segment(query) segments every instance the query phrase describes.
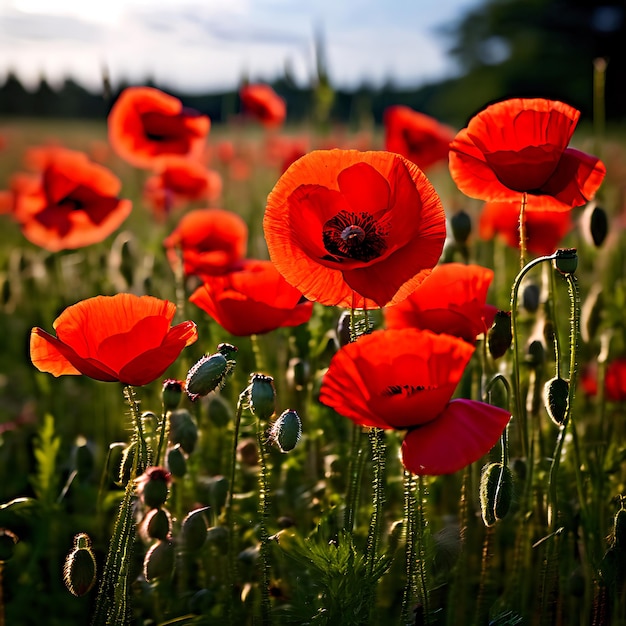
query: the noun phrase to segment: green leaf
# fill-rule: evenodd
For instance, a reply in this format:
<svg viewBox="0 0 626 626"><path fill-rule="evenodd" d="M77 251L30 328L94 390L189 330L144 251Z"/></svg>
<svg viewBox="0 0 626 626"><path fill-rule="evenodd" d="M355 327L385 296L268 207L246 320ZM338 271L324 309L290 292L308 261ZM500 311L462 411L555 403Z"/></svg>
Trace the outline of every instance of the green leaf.
<svg viewBox="0 0 626 626"><path fill-rule="evenodd" d="M31 477L31 483L38 499L43 505L51 505L55 502L59 484L56 468L56 461L61 442L60 437L55 435L54 419L52 415L46 414L35 441L34 455L37 466L36 474Z"/></svg>

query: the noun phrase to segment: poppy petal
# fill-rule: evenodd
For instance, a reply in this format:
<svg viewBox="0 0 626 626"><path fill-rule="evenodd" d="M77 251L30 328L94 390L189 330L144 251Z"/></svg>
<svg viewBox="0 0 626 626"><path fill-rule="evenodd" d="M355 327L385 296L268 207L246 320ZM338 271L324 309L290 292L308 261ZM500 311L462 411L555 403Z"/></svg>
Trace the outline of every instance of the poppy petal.
<svg viewBox="0 0 626 626"><path fill-rule="evenodd" d="M480 459L496 444L511 417L508 411L488 404L466 399L458 399L450 402L446 408L435 420L413 429L408 432L402 445L402 460L406 469L416 475L440 475L453 473Z"/></svg>

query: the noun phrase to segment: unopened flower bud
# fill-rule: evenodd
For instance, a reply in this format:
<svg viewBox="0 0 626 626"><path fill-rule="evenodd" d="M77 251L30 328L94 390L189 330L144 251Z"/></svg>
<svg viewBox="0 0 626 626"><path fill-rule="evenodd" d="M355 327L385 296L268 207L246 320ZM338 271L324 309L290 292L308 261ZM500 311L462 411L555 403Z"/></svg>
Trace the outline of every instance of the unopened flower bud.
<svg viewBox="0 0 626 626"><path fill-rule="evenodd" d="M568 249L560 249L555 252L556 256L554 260L554 264L558 271L565 275L572 274L577 270L578 260L577 250L573 247Z"/></svg>
<svg viewBox="0 0 626 626"><path fill-rule="evenodd" d="M212 424L219 427L224 426L233 421L233 414L231 409L227 402L218 394L213 394L208 401L207 413Z"/></svg>
<svg viewBox="0 0 626 626"><path fill-rule="evenodd" d="M10 559L14 555L15 547L18 541L18 537L11 531L5 528L0 528L0 564Z"/></svg>
<svg viewBox="0 0 626 626"><path fill-rule="evenodd" d="M77 478L81 480L89 479L93 472L94 466L94 456L90 447L84 437L78 437L74 451L74 462Z"/></svg>
<svg viewBox="0 0 626 626"><path fill-rule="evenodd" d="M144 504L149 508L158 508L164 504L167 498L169 490L169 485L171 481L171 475L164 468L152 466L146 469L144 473L136 479L136 487L138 495Z"/></svg>
<svg viewBox="0 0 626 626"><path fill-rule="evenodd" d="M167 579L172 577L175 564L175 549L173 543L167 540L163 541L159 540L150 548L145 557L143 571L144 577L147 582L152 582L158 578Z"/></svg>
<svg viewBox="0 0 626 626"><path fill-rule="evenodd" d="M569 404L569 383L564 379L559 377L555 377L545 383L544 390L544 403L549 416L557 426L562 426L566 417Z"/></svg>
<svg viewBox="0 0 626 626"><path fill-rule="evenodd" d="M500 310L496 314L492 325L487 334L488 349L492 357L496 359L504 355L510 346L512 341L511 318L511 313Z"/></svg>
<svg viewBox="0 0 626 626"><path fill-rule="evenodd" d="M587 241L597 247L601 247L607 236L609 227L609 223L607 214L605 210L592 201L586 207L581 217L581 222L583 235Z"/></svg>
<svg viewBox="0 0 626 626"><path fill-rule="evenodd" d="M258 447L256 439L249 437L251 438L245 438L240 440L237 446L237 456L241 464L248 467L255 467L258 465L259 461Z"/></svg>
<svg viewBox="0 0 626 626"><path fill-rule="evenodd" d="M198 440L198 427L194 418L187 409L177 409L169 413L169 421L170 425L169 434L169 441L173 444L179 444L183 451L190 455L194 450Z"/></svg>
<svg viewBox="0 0 626 626"><path fill-rule="evenodd" d="M545 350L544 346L542 342L538 340L534 340L529 343L527 348L527 352L526 361L532 368L536 368L542 365L545 361Z"/></svg>
<svg viewBox="0 0 626 626"><path fill-rule="evenodd" d="M534 283L528 283L524 288L522 292L522 305L524 309L530 313L534 313L538 310L540 301L540 289L538 285Z"/></svg>
<svg viewBox="0 0 626 626"><path fill-rule="evenodd" d="M168 379L163 382L162 391L162 398L164 412L173 411L178 407L184 390L184 383L185 382L173 379Z"/></svg>
<svg viewBox="0 0 626 626"><path fill-rule="evenodd" d="M504 518L509 511L513 496L513 480L512 473L508 466L498 463L490 463L483 468L480 481L480 501L482 517L485 525L489 527L494 525L498 521Z"/></svg>
<svg viewBox="0 0 626 626"><path fill-rule="evenodd" d="M223 526L214 526L207 530L206 542L216 546L222 554L226 554L228 550L228 530Z"/></svg>
<svg viewBox="0 0 626 626"><path fill-rule="evenodd" d="M146 538L164 540L169 538L171 531L171 518L169 512L163 508L156 509L151 509L146 515L141 525L142 533Z"/></svg>
<svg viewBox="0 0 626 626"><path fill-rule="evenodd" d="M614 517L613 538L613 544L616 549L623 551L626 549L626 509L622 506L617 512Z"/></svg>
<svg viewBox="0 0 626 626"><path fill-rule="evenodd" d="M302 359L296 357L289 360L287 377L290 384L294 389L299 390L303 389L307 385L310 374L310 370L308 362Z"/></svg>
<svg viewBox="0 0 626 626"><path fill-rule="evenodd" d="M167 468L173 477L178 478L183 478L187 472L187 459L179 444L169 449L166 454L166 464Z"/></svg>
<svg viewBox="0 0 626 626"><path fill-rule="evenodd" d="M602 321L603 311L604 313L605 305L601 284L597 283L591 287L591 288L582 306L581 311L580 327L582 340L588 343L594 339Z"/></svg>
<svg viewBox="0 0 626 626"><path fill-rule="evenodd" d="M222 354L228 359L233 359L238 351L237 347L229 343L220 343L217 347L217 351Z"/></svg>
<svg viewBox="0 0 626 626"><path fill-rule="evenodd" d="M287 410L282 413L272 426L270 432L270 440L274 442L283 453L293 450L300 439L302 431L300 418L294 410Z"/></svg>
<svg viewBox="0 0 626 626"><path fill-rule="evenodd" d="M96 564L95 557L91 548L91 541L88 535L84 533L80 533L74 537L74 547L65 560L63 571L63 579L68 590L75 596L79 597L85 595L94 585L96 578Z"/></svg>
<svg viewBox="0 0 626 626"><path fill-rule="evenodd" d="M251 376L248 396L250 409L257 418L262 421L267 420L274 415L276 404L276 393L272 377L261 374L254 374Z"/></svg>
<svg viewBox="0 0 626 626"><path fill-rule="evenodd" d="M230 344L220 344L216 353L202 357L189 371L185 383L185 388L188 395L193 402L199 397L207 395L214 390L219 389L223 386L227 377L232 371L235 365L233 357L237 349Z"/></svg>
<svg viewBox="0 0 626 626"><path fill-rule="evenodd" d="M204 544L207 538L208 526L206 516L209 506L190 512L183 520L181 527L180 537L184 547L187 551L192 552L199 550Z"/></svg>
<svg viewBox="0 0 626 626"><path fill-rule="evenodd" d="M453 236L456 243L465 244L472 230L472 223L469 214L462 210L459 210L450 218L450 224Z"/></svg>

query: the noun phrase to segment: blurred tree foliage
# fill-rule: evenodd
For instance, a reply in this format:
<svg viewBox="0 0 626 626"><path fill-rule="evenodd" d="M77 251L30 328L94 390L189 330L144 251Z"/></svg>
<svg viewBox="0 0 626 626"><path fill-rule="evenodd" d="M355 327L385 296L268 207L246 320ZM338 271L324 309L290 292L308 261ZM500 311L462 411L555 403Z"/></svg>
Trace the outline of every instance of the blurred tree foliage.
<svg viewBox="0 0 626 626"><path fill-rule="evenodd" d="M283 75L270 83L287 101L290 121L319 120L320 116L331 122L345 122L361 127L365 123L380 123L385 107L395 104L404 104L456 126L463 126L472 115L491 101L517 96L560 99L576 107L590 120L593 113L593 68L595 59L606 59L606 117L613 120L626 120L626 90L623 86L626 66L626 0L483 0L440 31L451 41L449 52L461 71L457 77L411 89L400 89L390 82L378 87L366 84L352 91L332 90L332 67L323 66L324 71L308 86L296 85L288 62ZM94 95L69 78L59 88L53 88L43 76L35 91L25 89L14 72L10 72L0 88L0 116L42 116L76 118L104 118L114 98L128 84L111 85L107 75L103 75L103 92ZM207 114L218 124L240 111L237 92L197 94L178 93L147 78L142 84L156 86L180 98L187 105ZM316 37L318 64L324 59L323 38L319 32Z"/></svg>

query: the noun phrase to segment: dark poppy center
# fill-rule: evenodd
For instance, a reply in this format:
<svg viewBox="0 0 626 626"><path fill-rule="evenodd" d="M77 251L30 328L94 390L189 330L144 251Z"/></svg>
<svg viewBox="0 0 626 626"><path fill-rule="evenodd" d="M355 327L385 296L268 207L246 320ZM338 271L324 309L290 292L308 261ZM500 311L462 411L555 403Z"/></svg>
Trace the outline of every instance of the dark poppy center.
<svg viewBox="0 0 626 626"><path fill-rule="evenodd" d="M367 212L354 213L346 211L341 211L324 224L322 236L324 246L334 260L350 259L364 262L368 262L381 256L387 248L385 240L386 230Z"/></svg>
<svg viewBox="0 0 626 626"><path fill-rule="evenodd" d="M431 387L427 387L420 385L413 385L405 384L403 385L392 385L383 390L382 395L385 397L402 396L409 397L421 391L432 389Z"/></svg>
<svg viewBox="0 0 626 626"><path fill-rule="evenodd" d="M75 197L67 196L57 203L59 207L65 210L70 211L78 211L84 209L84 203Z"/></svg>

